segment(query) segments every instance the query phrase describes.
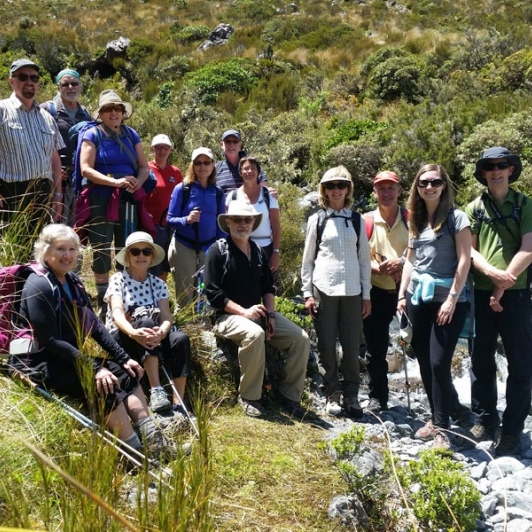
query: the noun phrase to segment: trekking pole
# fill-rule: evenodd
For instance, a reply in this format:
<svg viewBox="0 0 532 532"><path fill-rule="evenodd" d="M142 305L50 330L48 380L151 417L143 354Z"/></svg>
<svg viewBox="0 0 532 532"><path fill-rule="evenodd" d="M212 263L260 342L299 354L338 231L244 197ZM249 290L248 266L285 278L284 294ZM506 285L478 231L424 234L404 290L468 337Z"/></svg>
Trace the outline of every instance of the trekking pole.
<svg viewBox="0 0 532 532"><path fill-rule="evenodd" d="M167 379L170 386L173 392L176 396L188 419L197 437L199 438L200 434L196 424L192 416L188 410L183 400L178 392L165 367L161 362L161 367L166 379Z"/></svg>
<svg viewBox="0 0 532 532"><path fill-rule="evenodd" d="M96 423L72 407L32 381L27 375L9 365L8 365L13 371L13 376L28 385L32 390L36 391L45 398L60 405L71 417L77 421L84 427L89 429L94 432L104 441L109 444L134 465L142 468L146 462L154 466L154 461L146 458L143 453L129 445L109 431L105 429L102 430ZM158 475L149 469L147 469L148 474L157 480L160 480ZM163 467L161 470L166 476L171 476L171 471Z"/></svg>
<svg viewBox="0 0 532 532"><path fill-rule="evenodd" d="M405 375L405 388L407 397L408 411L412 415L410 397L410 390L411 386L408 377L406 347L406 345L410 343L412 339L412 326L406 312L397 312L396 316L399 324L400 334L399 339L399 343L402 349L404 363Z"/></svg>
<svg viewBox="0 0 532 532"><path fill-rule="evenodd" d="M196 272L200 271L200 252L199 229L199 222L194 222L193 224L195 243L194 247L195 251L196 261ZM199 276L195 278L194 284L194 288L197 292L198 286ZM200 211L199 207L195 206L192 211ZM199 300L199 293L198 298Z"/></svg>

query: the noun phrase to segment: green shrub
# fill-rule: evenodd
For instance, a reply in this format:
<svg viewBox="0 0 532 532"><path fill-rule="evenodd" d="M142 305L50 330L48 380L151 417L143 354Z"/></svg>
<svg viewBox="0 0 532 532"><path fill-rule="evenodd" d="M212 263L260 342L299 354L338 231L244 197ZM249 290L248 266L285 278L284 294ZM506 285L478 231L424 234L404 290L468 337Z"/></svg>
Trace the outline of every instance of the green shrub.
<svg viewBox="0 0 532 532"><path fill-rule="evenodd" d="M365 77L369 76L374 69L379 65L390 59L407 57L405 56L410 55L403 50L397 48L391 47L383 47L378 50L369 56L363 63L361 69L361 75Z"/></svg>
<svg viewBox="0 0 532 532"><path fill-rule="evenodd" d="M303 303L294 301L295 300L277 296L275 298L275 309L300 327L309 332L313 327L313 321L306 311Z"/></svg>
<svg viewBox="0 0 532 532"><path fill-rule="evenodd" d="M186 26L175 31L174 35L180 42L184 44L197 41L206 39L210 33L210 29L206 26L200 25L195 25L191 26Z"/></svg>

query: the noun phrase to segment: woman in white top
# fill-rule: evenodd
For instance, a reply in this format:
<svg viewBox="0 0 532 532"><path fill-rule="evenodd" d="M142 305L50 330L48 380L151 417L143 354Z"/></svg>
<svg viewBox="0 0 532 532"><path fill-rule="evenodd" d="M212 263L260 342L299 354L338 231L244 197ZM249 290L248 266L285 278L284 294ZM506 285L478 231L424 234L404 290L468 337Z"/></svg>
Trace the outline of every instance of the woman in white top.
<svg viewBox="0 0 532 532"><path fill-rule="evenodd" d="M260 162L257 158L250 156L246 156L239 160L239 172L243 179L243 185L239 188L231 193L227 194L226 204L228 208L230 202L235 199L246 200L254 207L257 212L262 213L262 220L259 226L251 235L251 239L261 246L265 251L269 261L270 269L274 272L278 270L279 266L279 250L281 234L280 225L279 207L277 199L271 195L267 187L261 185L258 180L261 170Z"/></svg>
<svg viewBox="0 0 532 532"><path fill-rule="evenodd" d="M315 320L320 363L324 369L323 378L324 390L327 400L326 411L331 415L341 415L343 405L348 416L359 418L363 413L358 401L358 393L360 384L359 349L363 318L371 313L370 290L371 265L369 247L364 222L359 214L352 211L353 185L350 173L345 167L339 166L326 171L319 185L319 202L322 210L312 215L308 221L301 275L306 309ZM336 341L338 336L344 357L340 368L344 380L340 382L336 352Z"/></svg>

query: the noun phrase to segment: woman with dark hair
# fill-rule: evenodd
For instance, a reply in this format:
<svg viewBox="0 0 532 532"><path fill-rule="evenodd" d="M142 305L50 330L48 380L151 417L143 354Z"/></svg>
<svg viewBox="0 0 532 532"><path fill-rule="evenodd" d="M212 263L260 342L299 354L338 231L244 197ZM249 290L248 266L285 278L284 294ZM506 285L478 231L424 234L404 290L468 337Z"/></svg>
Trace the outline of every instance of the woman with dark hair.
<svg viewBox="0 0 532 532"><path fill-rule="evenodd" d="M85 402L90 407L102 410L106 426L131 447L140 451L143 447L141 440L145 440L149 451L156 454L169 450L162 434L155 426L150 416L144 395L139 383L144 371L141 365L130 357L115 341L93 313L85 290L79 278L71 271L75 267L80 247L79 237L73 229L63 224L52 224L44 228L35 244L35 258L45 274L31 273L22 290L20 310L22 319L30 325L40 348L38 352L11 357L10 365L42 383L45 387ZM105 357L90 357L82 352L84 339L90 335L105 351ZM88 393L83 378L82 369L92 368L95 385L95 397Z"/></svg>
<svg viewBox="0 0 532 532"><path fill-rule="evenodd" d="M318 341L319 360L323 370L323 382L326 399L326 410L329 415L339 416L343 408L348 417L361 418L363 413L358 401L360 381L359 349L362 330L362 319L371 314L370 288L371 266L369 245L363 220L351 210L353 195L353 184L351 175L343 165L325 171L319 186L319 203L325 212L321 229L317 228L323 211L313 214L308 220L301 272L303 294L307 311L314 320ZM337 337L341 344L343 357L341 365L342 382L340 378L336 351ZM318 231L322 232L318 243Z"/></svg>
<svg viewBox="0 0 532 532"><path fill-rule="evenodd" d="M281 233L278 200L270 192L267 187L263 186L258 180L261 173L261 166L259 160L252 156L245 156L240 159L238 167L240 175L243 179L243 185L227 195L226 203L228 208L230 202L235 199L248 201L258 212L263 214L261 223L257 229L251 233L251 239L265 250L271 270L275 273L279 267L279 260Z"/></svg>
<svg viewBox="0 0 532 532"><path fill-rule="evenodd" d="M450 448L450 441L446 433L456 396L451 374L451 362L458 339L466 318L468 304L464 290L470 265L472 239L469 221L465 213L454 207L453 185L446 171L440 164L426 164L418 171L411 188L407 206L410 214L410 232L408 249L398 296L398 312L407 312L413 327L412 345L420 366L421 376L431 407L431 420L416 433L416 437L427 440L434 439L434 448Z"/></svg>
<svg viewBox="0 0 532 532"><path fill-rule="evenodd" d="M225 213L225 197L223 192L216 184L216 173L213 153L209 148L201 147L193 150L190 164L186 171L184 181L176 186L172 193L167 218L167 226L175 231L169 249L169 262L173 271L176 293L180 304L186 304L194 298L193 284L193 275L204 265L205 252L213 242L226 235L218 228L217 215Z"/></svg>

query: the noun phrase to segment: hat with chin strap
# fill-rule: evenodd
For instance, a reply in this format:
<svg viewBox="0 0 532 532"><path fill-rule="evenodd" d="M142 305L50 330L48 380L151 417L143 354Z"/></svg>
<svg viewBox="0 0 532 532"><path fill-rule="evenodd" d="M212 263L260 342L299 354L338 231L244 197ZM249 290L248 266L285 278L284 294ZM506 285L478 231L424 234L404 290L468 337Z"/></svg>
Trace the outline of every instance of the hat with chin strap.
<svg viewBox="0 0 532 532"><path fill-rule="evenodd" d="M491 147L483 153L482 157L477 161L474 175L477 180L484 185L487 186L487 181L482 175L481 170L483 170L483 165L493 159L505 159L514 167L512 173L509 177L509 184L518 180L522 170L522 163L519 156L511 153L506 147Z"/></svg>

